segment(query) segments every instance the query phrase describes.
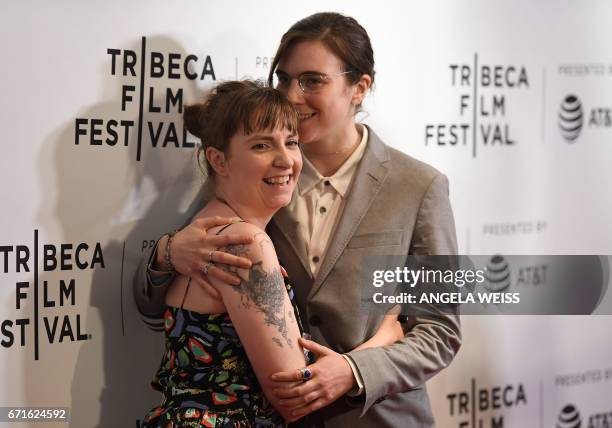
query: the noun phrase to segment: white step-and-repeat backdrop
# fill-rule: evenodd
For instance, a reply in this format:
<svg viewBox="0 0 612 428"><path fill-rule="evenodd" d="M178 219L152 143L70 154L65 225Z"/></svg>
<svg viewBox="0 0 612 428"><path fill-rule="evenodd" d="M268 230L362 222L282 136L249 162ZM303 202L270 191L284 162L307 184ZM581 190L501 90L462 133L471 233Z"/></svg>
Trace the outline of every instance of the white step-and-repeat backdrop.
<svg viewBox="0 0 612 428"><path fill-rule="evenodd" d="M369 32L374 46L377 72L375 89L366 100L364 118L388 144L436 166L449 176L461 254L612 254L612 4L608 1L460 1L414 2L322 1L299 2L199 1L167 2L142 0L130 2L29 1L5 3L0 19L2 65L0 69L0 122L2 126L0 272L0 364L2 368L0 406L69 406L73 427L132 427L160 398L148 385L161 358L162 337L142 324L132 301L131 280L142 251L163 232L180 225L202 182L194 162L195 138L184 132L179 111L218 80L265 76L280 37L294 21L317 11L334 10L356 17ZM463 317L464 346L452 366L430 381L430 394L439 427L612 427L612 318L604 316ZM546 287L546 266L522 266L525 287Z"/></svg>

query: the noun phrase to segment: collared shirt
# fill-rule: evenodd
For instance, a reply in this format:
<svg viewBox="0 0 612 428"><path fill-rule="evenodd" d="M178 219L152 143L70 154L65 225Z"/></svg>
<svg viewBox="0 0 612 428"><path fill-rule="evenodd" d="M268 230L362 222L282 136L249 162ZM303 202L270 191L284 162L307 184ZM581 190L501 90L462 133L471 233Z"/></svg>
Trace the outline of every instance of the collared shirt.
<svg viewBox="0 0 612 428"><path fill-rule="evenodd" d="M362 126L363 134L358 146L349 157L334 174L328 177L322 176L305 156L297 191L299 197L294 197L288 208L299 223L298 229L302 241L305 245L312 276L316 277L326 253L329 241L335 230L336 226L345 206L347 197L356 169L364 154L367 145L368 131L366 127Z"/></svg>
<svg viewBox="0 0 612 428"><path fill-rule="evenodd" d="M333 175L326 177L320 174L305 155L304 162L297 191L299 197L294 197L288 208L299 223L298 229L301 239L305 246L312 275L316 277L326 253L329 241L333 234L344 209L348 193L352 183L356 169L364 154L367 145L368 137L367 127L362 126L362 137L358 146L349 157ZM342 354L352 370L356 385L347 395L352 397L361 395L365 392L363 379L350 355Z"/></svg>

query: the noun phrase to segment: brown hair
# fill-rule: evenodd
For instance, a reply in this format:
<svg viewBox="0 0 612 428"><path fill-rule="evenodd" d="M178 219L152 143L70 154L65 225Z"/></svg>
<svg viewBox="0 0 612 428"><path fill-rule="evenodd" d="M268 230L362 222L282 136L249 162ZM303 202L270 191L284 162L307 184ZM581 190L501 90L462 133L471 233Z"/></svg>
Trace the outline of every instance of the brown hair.
<svg viewBox="0 0 612 428"><path fill-rule="evenodd" d="M205 152L208 147L214 147L227 155L229 147L229 141L237 132L241 131L248 135L257 130L271 130L282 127L297 135L298 123L298 115L294 107L280 91L267 86L261 81L242 80L244 81L228 81L219 84L208 94L203 103L186 106L183 116L185 126L189 132L200 139L202 143L198 151L198 162L202 170L205 166L208 176L214 176L214 171L206 159Z"/></svg>
<svg viewBox="0 0 612 428"><path fill-rule="evenodd" d="M268 84L272 85L273 77L280 60L293 45L303 41L320 41L338 57L342 60L348 72L345 76L351 84L357 83L363 74L367 74L371 77L373 85L375 76L373 51L369 37L365 29L353 18L333 12L323 12L311 15L297 22L283 35L270 69Z"/></svg>

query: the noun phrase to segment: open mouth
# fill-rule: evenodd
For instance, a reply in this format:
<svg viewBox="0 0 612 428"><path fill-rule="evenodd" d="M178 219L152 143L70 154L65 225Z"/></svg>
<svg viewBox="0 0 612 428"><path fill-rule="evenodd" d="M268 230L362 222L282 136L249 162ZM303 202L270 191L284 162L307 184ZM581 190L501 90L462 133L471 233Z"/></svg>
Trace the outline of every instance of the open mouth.
<svg viewBox="0 0 612 428"><path fill-rule="evenodd" d="M316 113L300 113L298 116L300 121L302 121L310 118L314 116L315 116Z"/></svg>
<svg viewBox="0 0 612 428"><path fill-rule="evenodd" d="M288 184L291 179L292 175L286 175L282 176L278 176L265 178L263 180L266 184L279 186L283 186Z"/></svg>

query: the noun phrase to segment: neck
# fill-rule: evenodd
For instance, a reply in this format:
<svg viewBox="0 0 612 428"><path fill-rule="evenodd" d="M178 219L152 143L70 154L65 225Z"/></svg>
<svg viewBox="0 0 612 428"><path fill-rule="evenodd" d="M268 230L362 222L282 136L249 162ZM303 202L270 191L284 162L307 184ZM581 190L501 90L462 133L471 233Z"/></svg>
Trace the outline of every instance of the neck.
<svg viewBox="0 0 612 428"><path fill-rule="evenodd" d="M341 132L326 140L315 141L303 145L303 152L319 173L324 176L332 176L352 154L359 145L363 132L359 124L353 123Z"/></svg>
<svg viewBox="0 0 612 428"><path fill-rule="evenodd" d="M237 198L233 198L232 195L225 191L222 186L218 186L216 193L216 199L210 202L209 207L219 211L222 216L237 217L264 230L275 212L263 212L257 213L250 207L248 207L239 202Z"/></svg>

